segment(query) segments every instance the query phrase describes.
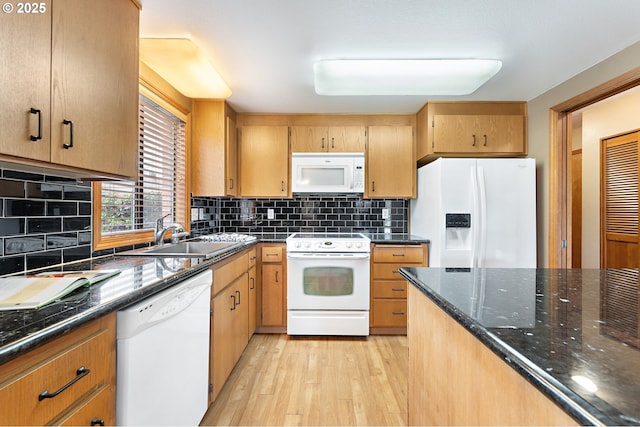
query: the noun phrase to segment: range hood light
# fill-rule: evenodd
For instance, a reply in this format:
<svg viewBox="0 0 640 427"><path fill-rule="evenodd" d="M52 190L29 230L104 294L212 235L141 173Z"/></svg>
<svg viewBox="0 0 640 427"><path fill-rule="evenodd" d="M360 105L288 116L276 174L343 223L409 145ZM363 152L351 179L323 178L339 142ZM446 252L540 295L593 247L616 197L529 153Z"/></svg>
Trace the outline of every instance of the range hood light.
<svg viewBox="0 0 640 427"><path fill-rule="evenodd" d="M353 95L467 95L472 93L494 76L501 68L502 64L500 60L478 59L448 59L346 60L319 60L314 65L315 92L320 95L344 96Z"/></svg>

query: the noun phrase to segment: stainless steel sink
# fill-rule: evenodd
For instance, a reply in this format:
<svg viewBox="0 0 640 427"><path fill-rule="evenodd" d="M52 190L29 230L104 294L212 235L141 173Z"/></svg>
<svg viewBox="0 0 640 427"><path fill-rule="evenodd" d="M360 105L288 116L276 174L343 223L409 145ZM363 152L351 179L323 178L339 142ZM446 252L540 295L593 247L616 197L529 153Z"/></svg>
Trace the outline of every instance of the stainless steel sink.
<svg viewBox="0 0 640 427"><path fill-rule="evenodd" d="M193 242L183 242L172 244L166 244L149 248L140 249L121 253L118 255L139 256L153 256L176 257L209 258L214 256L222 251L234 246L240 245L242 243L234 242L207 242L195 241Z"/></svg>

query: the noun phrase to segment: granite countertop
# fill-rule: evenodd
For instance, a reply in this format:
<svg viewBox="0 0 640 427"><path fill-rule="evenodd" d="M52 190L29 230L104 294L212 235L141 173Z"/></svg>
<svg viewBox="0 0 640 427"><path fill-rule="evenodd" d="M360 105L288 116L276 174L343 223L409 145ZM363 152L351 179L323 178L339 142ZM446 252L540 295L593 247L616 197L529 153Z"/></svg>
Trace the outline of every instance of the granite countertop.
<svg viewBox="0 0 640 427"><path fill-rule="evenodd" d="M609 270L549 269L478 269L402 268L401 274L452 317L581 424L640 425L640 337L639 333L640 269ZM577 383L586 378L586 387Z"/></svg>
<svg viewBox="0 0 640 427"><path fill-rule="evenodd" d="M391 244L414 244L429 243L428 239L416 235L403 233L363 233L370 238L372 243L382 244L386 243Z"/></svg>
<svg viewBox="0 0 640 427"><path fill-rule="evenodd" d="M213 264L237 253L256 243L256 240L231 247L212 258L137 257L117 255L66 264L61 268L50 268L51 271L65 271L115 269L121 270L119 274L102 282L97 283L88 288L81 288L61 299L38 309L0 311L0 364L51 339L59 336L82 324L146 298L208 268Z"/></svg>

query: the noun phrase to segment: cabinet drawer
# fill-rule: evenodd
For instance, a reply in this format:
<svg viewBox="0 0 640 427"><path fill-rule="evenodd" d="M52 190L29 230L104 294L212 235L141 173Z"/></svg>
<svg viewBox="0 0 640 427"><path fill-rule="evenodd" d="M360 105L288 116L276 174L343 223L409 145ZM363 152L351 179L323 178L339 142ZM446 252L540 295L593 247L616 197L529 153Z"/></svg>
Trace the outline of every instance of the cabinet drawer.
<svg viewBox="0 0 640 427"><path fill-rule="evenodd" d="M249 260L249 254L244 254L233 258L233 259L226 264L213 270L213 281L212 296L214 296L227 286L230 283L239 277L248 270Z"/></svg>
<svg viewBox="0 0 640 427"><path fill-rule="evenodd" d="M424 250L422 245L376 245L373 254L373 262L388 263L402 263L407 264L412 263L416 263L420 264L424 262Z"/></svg>
<svg viewBox="0 0 640 427"><path fill-rule="evenodd" d="M377 327L406 327L407 323L407 304L406 300L373 300L373 317L372 326Z"/></svg>
<svg viewBox="0 0 640 427"><path fill-rule="evenodd" d="M393 264L389 263L387 264L373 264L372 271L372 278L370 279L376 280L380 279L387 280L392 280L405 281L406 279L400 275L399 270L402 267L407 267L407 264Z"/></svg>
<svg viewBox="0 0 640 427"><path fill-rule="evenodd" d="M108 316L108 327L100 327L107 322L101 320L93 330L83 328L79 331L23 355L12 361L0 366L0 398L3 408L0 412L0 425L45 425L73 406L85 396L94 392L101 387L115 382L115 314ZM46 390L50 395L60 391L55 397L39 399ZM79 371L80 367L89 371L85 374ZM114 414L103 414L105 418ZM66 385L70 385L66 389L62 390Z"/></svg>
<svg viewBox="0 0 640 427"><path fill-rule="evenodd" d="M278 246L269 246L261 248L261 257L263 263L270 262L282 262L283 258L283 248Z"/></svg>
<svg viewBox="0 0 640 427"><path fill-rule="evenodd" d="M112 414L115 414L115 387L107 385L102 387L76 408L54 422L53 424L65 426L94 425L100 425L101 421L106 425L115 425L116 420Z"/></svg>
<svg viewBox="0 0 640 427"><path fill-rule="evenodd" d="M378 281L373 281L372 298L407 298L407 281Z"/></svg>

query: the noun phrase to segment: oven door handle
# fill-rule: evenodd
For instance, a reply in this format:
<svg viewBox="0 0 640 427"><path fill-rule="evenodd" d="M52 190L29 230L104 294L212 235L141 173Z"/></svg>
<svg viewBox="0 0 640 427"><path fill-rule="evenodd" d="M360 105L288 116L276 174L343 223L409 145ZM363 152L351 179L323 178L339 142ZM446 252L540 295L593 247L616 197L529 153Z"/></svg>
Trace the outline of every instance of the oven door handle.
<svg viewBox="0 0 640 427"><path fill-rule="evenodd" d="M287 256L288 259L311 259L326 260L330 259L343 260L370 259L370 253L336 254L314 253L288 253Z"/></svg>

